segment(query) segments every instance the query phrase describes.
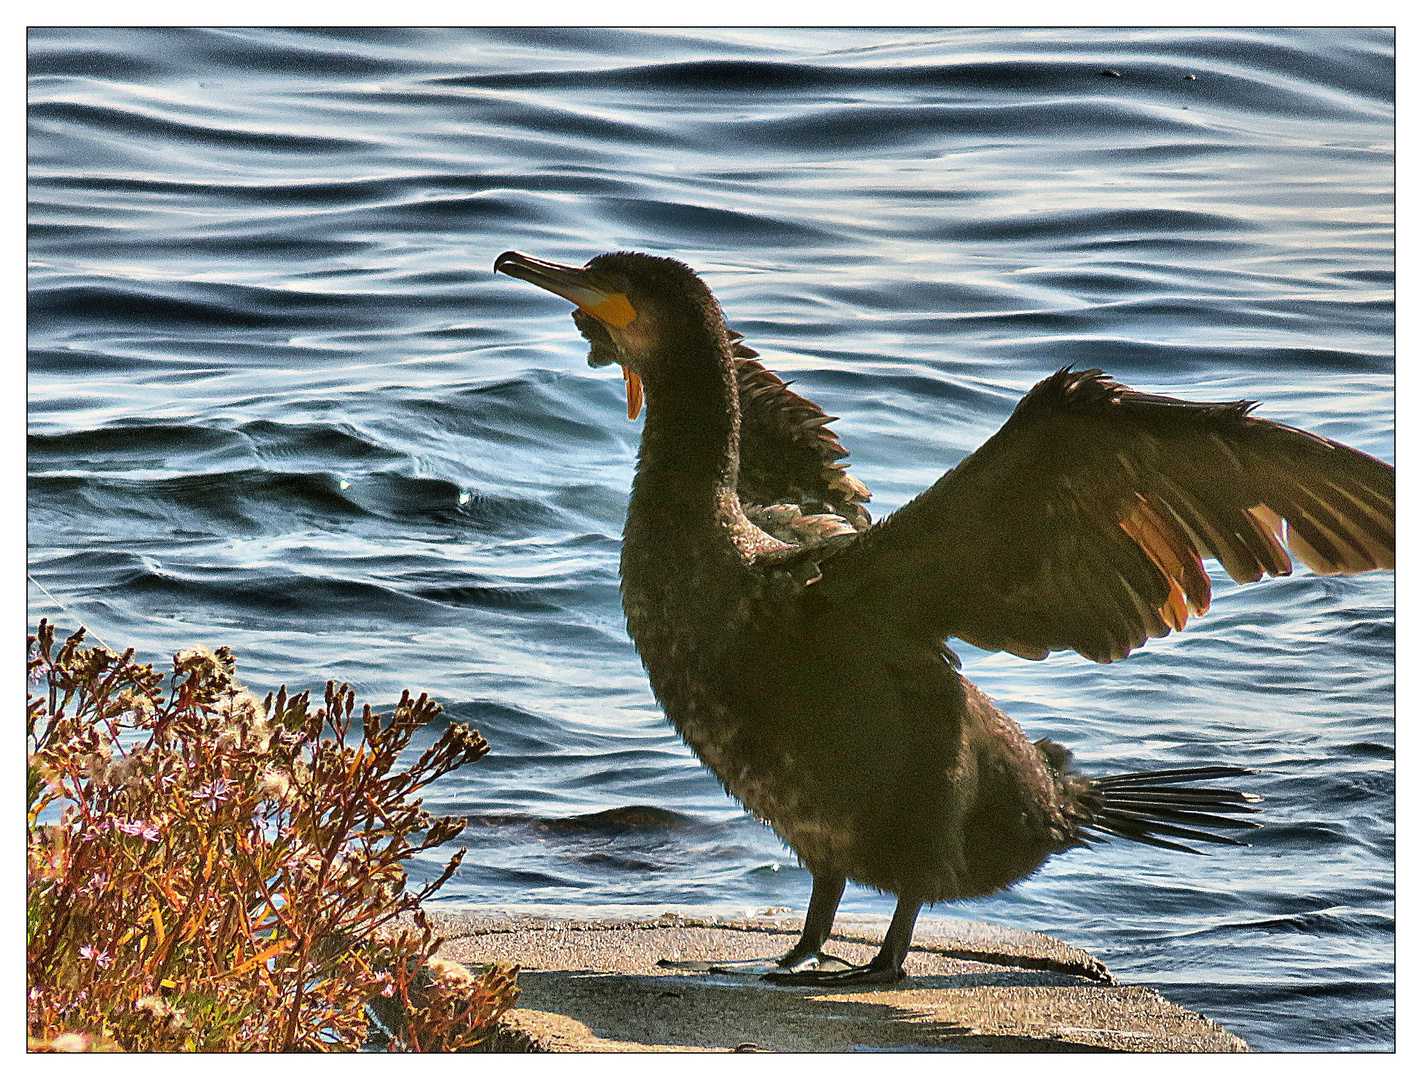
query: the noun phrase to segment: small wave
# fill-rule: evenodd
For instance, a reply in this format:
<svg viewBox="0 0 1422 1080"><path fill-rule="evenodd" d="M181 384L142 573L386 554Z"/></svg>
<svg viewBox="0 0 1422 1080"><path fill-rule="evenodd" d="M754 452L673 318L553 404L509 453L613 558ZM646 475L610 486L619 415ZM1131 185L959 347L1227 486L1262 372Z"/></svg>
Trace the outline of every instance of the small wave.
<svg viewBox="0 0 1422 1080"><path fill-rule="evenodd" d="M742 211L661 200L623 198L605 199L600 201L610 215L681 244L692 244L710 239L723 243L751 243L787 246L822 243L832 235L827 230L802 223Z"/></svg>
<svg viewBox="0 0 1422 1080"><path fill-rule="evenodd" d="M244 580L235 580L226 575L191 576L152 571L136 574L112 587L144 604L151 613L180 611L195 602L234 618L323 620L327 628L376 619L418 619L425 613L421 605L398 591L374 583L271 572Z"/></svg>
<svg viewBox="0 0 1422 1080"><path fill-rule="evenodd" d="M547 596L547 590L540 588L505 588L482 586L444 586L407 590L421 598L454 606L466 606L516 611L530 614L559 612L565 610L566 605L550 602Z"/></svg>
<svg viewBox="0 0 1422 1080"><path fill-rule="evenodd" d="M1395 933L1395 921L1390 918L1374 916L1362 913L1305 912L1294 915L1270 919L1224 924L1214 930L1215 935L1224 936L1231 932L1241 930L1284 931L1312 934L1328 934L1344 936L1355 936L1361 933L1391 936Z"/></svg>
<svg viewBox="0 0 1422 1080"><path fill-rule="evenodd" d="M236 453L244 444L234 432L200 425L134 421L94 429L51 434L33 433L27 436L29 462L32 469L48 464L67 465L78 459L102 459L105 469L116 468L155 467L172 462L174 458L192 455L228 455Z"/></svg>
<svg viewBox="0 0 1422 1080"><path fill-rule="evenodd" d="M937 229L938 234L950 239L1003 241L1030 240L1034 242L1085 237L1122 239L1147 236L1175 239L1191 235L1226 236L1231 237L1252 232L1257 227L1243 218L1204 212L1150 208L1152 209L1081 211L1027 215L988 221L966 221Z"/></svg>
<svg viewBox="0 0 1422 1080"><path fill-rule="evenodd" d="M252 130L225 129L208 125L187 123L126 109L73 102L36 102L30 104L26 114L31 123L72 124L104 132L111 138L142 137L161 142L180 142L276 153L305 154L334 153L364 149L367 145L363 140Z"/></svg>
<svg viewBox="0 0 1422 1080"><path fill-rule="evenodd" d="M57 47L47 44L45 35L31 33L27 58L27 69L30 77L73 77L100 80L116 80L140 82L166 77L171 71L171 65L155 58L117 49L99 47L89 42L77 47Z"/></svg>
<svg viewBox="0 0 1422 1080"><path fill-rule="evenodd" d="M414 232L433 231L442 233L461 226L480 232L501 226L525 228L532 221L554 223L562 220L559 210L543 201L513 193L509 194L444 195L439 197L425 197L398 204L362 210L362 220L393 231Z"/></svg>
<svg viewBox="0 0 1422 1080"><path fill-rule="evenodd" d="M201 527L201 532L231 527L248 534L266 533L281 515L297 515L326 522L369 517L422 520L498 533L556 524L556 516L543 504L530 499L487 493L469 493L450 481L386 471L371 472L348 479L329 472L290 472L259 467L148 479L135 479L98 474L79 476L55 473L32 475L31 493L40 507L62 495L80 500L90 511L102 515L119 511Z"/></svg>
<svg viewBox="0 0 1422 1080"><path fill-rule="evenodd" d="M150 329L175 330L208 329L305 329L330 327L338 317L344 326L353 322L370 324L376 318L363 311L360 297L241 285L185 283L178 287L185 296L111 283L100 285L53 286L33 288L29 293L28 314L32 328L41 331L54 327L100 323L143 326Z"/></svg>
<svg viewBox="0 0 1422 1080"><path fill-rule="evenodd" d="M345 428L323 423L287 424L263 419L246 422L238 428L259 450L263 457L277 460L298 459L327 462L338 461L353 463L359 462L403 460L405 455Z"/></svg>
<svg viewBox="0 0 1422 1080"><path fill-rule="evenodd" d="M559 818L549 818L515 814L478 815L475 819L482 824L525 827L556 834L577 835L618 836L630 831L671 831L703 827L697 818L661 807L648 805L633 805Z"/></svg>
<svg viewBox="0 0 1422 1080"><path fill-rule="evenodd" d="M1395 761L1395 750L1393 746L1370 742L1357 742L1340 747L1341 751L1353 756L1392 762Z"/></svg>
<svg viewBox="0 0 1422 1080"><path fill-rule="evenodd" d="M121 38L123 48L98 46L85 35L52 27L30 32L29 68L31 75L84 77L121 80L162 79L198 66L211 74L225 70L233 76L250 80L254 75L375 77L408 73L420 67L416 57L382 58L369 53L375 37L365 37L354 27L342 32L293 29L260 33L236 29L198 29L151 27ZM381 39L393 45L409 40L409 33L392 28Z"/></svg>
<svg viewBox="0 0 1422 1080"><path fill-rule="evenodd" d="M1059 136L1066 131L1081 137L1097 132L1119 138L1126 134L1159 136L1193 129L1192 123L1123 103L1099 101L966 106L937 104L913 106L863 105L819 108L806 116L783 119L752 120L722 125L713 135L730 146L774 151L786 148L814 152L866 150L906 143L939 145L989 137Z"/></svg>

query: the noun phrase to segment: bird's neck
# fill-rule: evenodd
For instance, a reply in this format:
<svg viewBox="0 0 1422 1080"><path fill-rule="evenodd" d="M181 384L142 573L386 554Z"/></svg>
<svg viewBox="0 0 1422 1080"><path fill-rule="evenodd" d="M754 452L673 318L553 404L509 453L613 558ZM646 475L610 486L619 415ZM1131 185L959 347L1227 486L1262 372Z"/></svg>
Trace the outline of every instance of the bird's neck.
<svg viewBox="0 0 1422 1080"><path fill-rule="evenodd" d="M635 515L682 532L712 525L736 496L739 443L739 402L732 362L724 342L709 335L704 342L688 344L677 364L659 364L645 377L646 417L629 510L629 521Z"/></svg>
<svg viewBox="0 0 1422 1080"><path fill-rule="evenodd" d="M744 537L749 529L737 496L739 406L730 356L723 340L710 342L696 354L679 357L675 367L665 363L645 380L646 419L624 534L621 565L623 602L629 628L660 696L674 693L663 684L666 658L691 652L707 658L720 652L718 635L732 633L737 603L751 586Z"/></svg>

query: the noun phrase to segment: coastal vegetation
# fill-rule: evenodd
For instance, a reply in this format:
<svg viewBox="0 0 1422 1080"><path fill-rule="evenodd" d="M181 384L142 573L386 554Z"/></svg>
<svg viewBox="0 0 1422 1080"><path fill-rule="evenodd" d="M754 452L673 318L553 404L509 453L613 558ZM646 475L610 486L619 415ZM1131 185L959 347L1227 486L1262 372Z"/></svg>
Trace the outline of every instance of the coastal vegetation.
<svg viewBox="0 0 1422 1080"><path fill-rule="evenodd" d="M422 752L409 748L413 737L442 711L433 700L404 694L388 720L366 705L358 715L350 686L327 683L323 705L313 709L308 693L255 695L240 685L231 651L198 647L177 652L169 674L101 645L87 646L83 627L57 646L54 626L42 620L28 644L28 1033L31 1050L322 1051L378 1046L409 1051L458 1050L480 1042L517 998L516 969L503 965L475 971L435 956L440 944L419 907L455 874L464 852L457 851L434 880L411 886L405 861L458 837L466 822L427 814L418 795L429 784L488 753L487 741L463 724L451 724Z"/></svg>

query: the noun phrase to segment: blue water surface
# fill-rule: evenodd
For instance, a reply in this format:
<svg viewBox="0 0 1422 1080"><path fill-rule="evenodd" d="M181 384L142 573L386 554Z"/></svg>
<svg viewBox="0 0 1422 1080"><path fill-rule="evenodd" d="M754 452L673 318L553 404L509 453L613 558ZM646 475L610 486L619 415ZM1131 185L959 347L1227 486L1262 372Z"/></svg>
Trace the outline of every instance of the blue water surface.
<svg viewBox="0 0 1422 1080"><path fill-rule="evenodd" d="M444 895L470 903L803 908L810 884L791 853L729 800L663 721L621 622L617 550L640 426L627 423L617 370L589 370L565 302L489 271L506 248L573 263L614 248L676 255L704 273L737 330L830 413L880 516L924 488L992 433L1031 384L1065 363L1101 367L1138 388L1206 400L1259 398L1261 415L1316 431L1391 460L1393 431L1393 35L1385 30L55 30L29 35L29 563L31 615L88 627L151 661L198 641L233 646L254 690L348 680L363 698L389 705L404 687L429 692L494 744L485 761L442 783L430 808L473 816L468 857ZM1217 601L1207 618L1109 668L1066 654L1036 664L962 647L965 670L1032 734L1065 742L1093 772L1229 763L1258 767L1268 815L1252 846L1196 857L1113 843L1064 855L1007 894L934 912L1040 930L1096 952L1114 971L1218 1020L1259 1049L1390 1049L1393 1043L1393 580L1297 575L1238 588L1213 567ZM851 887L845 910L888 913L893 899Z"/></svg>

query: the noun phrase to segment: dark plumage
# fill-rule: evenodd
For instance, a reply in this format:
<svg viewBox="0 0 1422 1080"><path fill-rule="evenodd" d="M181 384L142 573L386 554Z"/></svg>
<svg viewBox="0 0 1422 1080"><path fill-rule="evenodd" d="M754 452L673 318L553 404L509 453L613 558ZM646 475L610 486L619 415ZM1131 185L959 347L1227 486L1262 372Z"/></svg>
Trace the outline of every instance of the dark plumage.
<svg viewBox="0 0 1422 1080"><path fill-rule="evenodd" d="M906 507L873 526L863 507L870 493L847 473L827 416L758 364L699 277L678 261L628 253L598 256L584 268L565 267L507 252L494 267L571 299L594 364L621 363L633 407L646 395L647 415L625 530L621 570L627 625L669 719L731 794L774 828L812 872L814 887L802 940L767 976L792 983L873 983L898 979L920 905L992 893L1030 875L1048 857L1103 833L1189 851L1188 842L1238 843L1213 831L1246 827L1252 796L1192 784L1247 774L1247 768L1212 767L1089 779L1072 771L1068 752L1045 739L1035 744L958 670L947 637L1036 659L1064 648L1107 663L1207 610L1211 589L1200 559L1215 557L1238 582L1291 571L1290 550L1318 573L1351 573L1393 565L1393 470L1378 460L1326 439L1251 416L1250 403L1199 404L1134 392L1096 371L1059 371L1033 388L998 433ZM822 953L847 878L898 896L898 907L880 955L859 969Z"/></svg>

